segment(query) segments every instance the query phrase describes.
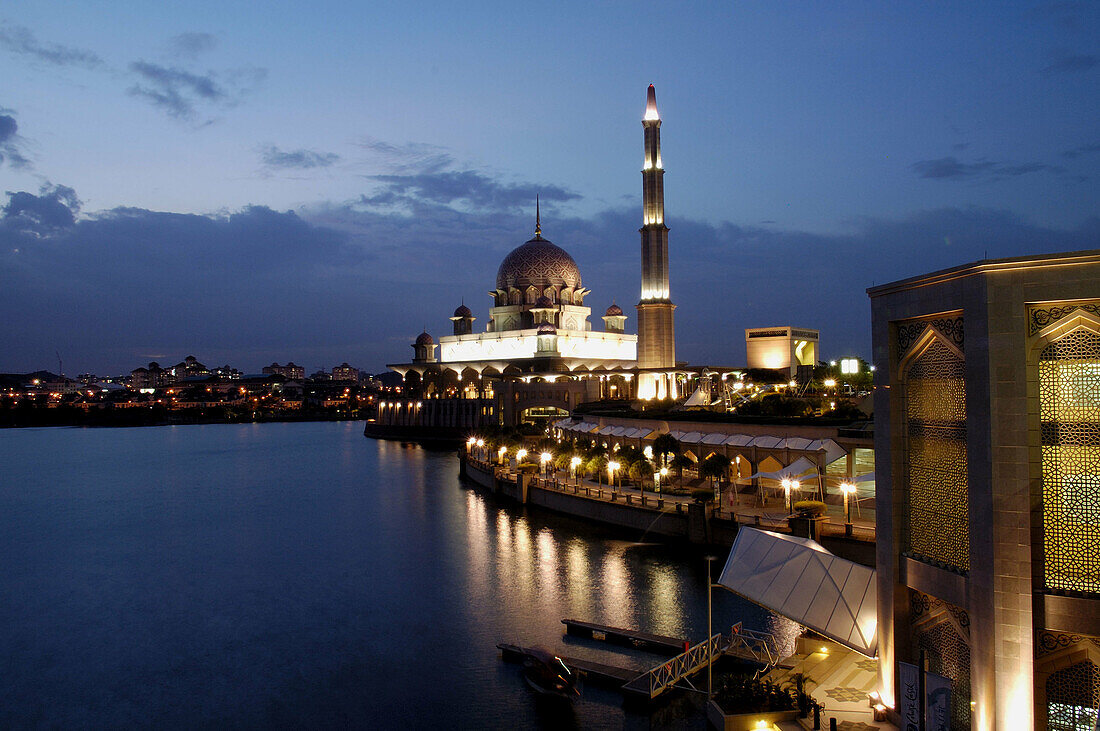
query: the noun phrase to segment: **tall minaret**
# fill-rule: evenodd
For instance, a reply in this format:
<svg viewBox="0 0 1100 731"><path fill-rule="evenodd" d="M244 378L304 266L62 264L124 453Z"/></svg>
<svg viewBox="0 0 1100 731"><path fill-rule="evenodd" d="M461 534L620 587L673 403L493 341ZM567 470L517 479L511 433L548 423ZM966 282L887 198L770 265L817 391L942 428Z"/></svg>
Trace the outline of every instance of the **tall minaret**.
<svg viewBox="0 0 1100 731"><path fill-rule="evenodd" d="M638 384L638 397L643 399L677 397L675 381L672 372L675 366L674 321L673 313L675 306L670 299L668 268L668 230L664 222L663 174L660 147L660 130L661 122L657 109L653 84L648 89L646 110L643 120L645 153L643 175L643 226L640 230L641 238L641 298L638 306L638 351L637 364L640 369L668 369L662 373L640 373Z"/></svg>

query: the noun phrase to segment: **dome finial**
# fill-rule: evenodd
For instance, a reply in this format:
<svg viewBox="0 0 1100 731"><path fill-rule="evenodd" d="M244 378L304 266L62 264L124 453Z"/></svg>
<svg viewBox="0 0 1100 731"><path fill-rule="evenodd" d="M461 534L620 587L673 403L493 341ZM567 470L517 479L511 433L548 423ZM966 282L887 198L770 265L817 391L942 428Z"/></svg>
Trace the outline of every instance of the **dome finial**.
<svg viewBox="0 0 1100 731"><path fill-rule="evenodd" d="M536 194L536 217L535 238L541 238L540 209L539 196L540 195Z"/></svg>
<svg viewBox="0 0 1100 731"><path fill-rule="evenodd" d="M659 121L660 119L656 104L654 84L650 84L647 91L647 100L646 109L644 117L644 121Z"/></svg>

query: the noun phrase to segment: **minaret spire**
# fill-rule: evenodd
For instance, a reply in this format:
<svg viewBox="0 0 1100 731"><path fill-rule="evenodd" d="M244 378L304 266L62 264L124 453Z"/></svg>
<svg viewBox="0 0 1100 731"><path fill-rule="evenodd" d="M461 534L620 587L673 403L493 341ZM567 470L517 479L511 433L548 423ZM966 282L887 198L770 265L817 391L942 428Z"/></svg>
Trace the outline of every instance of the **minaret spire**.
<svg viewBox="0 0 1100 731"><path fill-rule="evenodd" d="M539 199L538 193L536 196L536 217L535 238L541 238L540 208Z"/></svg>
<svg viewBox="0 0 1100 731"><path fill-rule="evenodd" d="M675 355L673 311L675 307L670 298L668 263L668 230L664 222L663 168L661 157L660 136L661 120L657 109L654 85L648 86L646 108L642 123L644 131L643 206L643 225L641 229L641 298L638 304L638 368L647 371L639 374L638 397L643 398L676 398L676 382L672 372L675 368Z"/></svg>

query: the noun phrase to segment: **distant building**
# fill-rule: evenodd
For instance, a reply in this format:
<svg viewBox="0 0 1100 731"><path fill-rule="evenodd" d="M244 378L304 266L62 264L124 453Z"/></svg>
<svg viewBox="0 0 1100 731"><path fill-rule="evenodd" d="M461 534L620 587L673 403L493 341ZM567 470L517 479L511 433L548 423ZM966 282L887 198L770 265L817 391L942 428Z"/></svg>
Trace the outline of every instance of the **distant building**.
<svg viewBox="0 0 1100 731"><path fill-rule="evenodd" d="M305 377L305 368L297 365L290 361L284 367L275 362L261 370L263 374L272 375L281 375L288 379L302 381Z"/></svg>
<svg viewBox="0 0 1100 731"><path fill-rule="evenodd" d="M932 671L952 680L952 729L1096 729L1100 693L1100 250L1068 254L983 261L870 289L876 374L875 413L879 667L884 704L899 708L898 661L916 665L923 651Z"/></svg>
<svg viewBox="0 0 1100 731"><path fill-rule="evenodd" d="M184 360L168 369L168 380L175 382L181 381L187 378L191 378L210 375L210 371L192 355L188 355Z"/></svg>
<svg viewBox="0 0 1100 731"><path fill-rule="evenodd" d="M346 361L339 366L332 368L332 380L343 382L358 382L360 374L358 368L351 367Z"/></svg>
<svg viewBox="0 0 1100 731"><path fill-rule="evenodd" d="M333 380L332 375L324 370L319 370L310 375L309 379L312 381L329 381Z"/></svg>
<svg viewBox="0 0 1100 731"><path fill-rule="evenodd" d="M788 326L749 328L745 330L747 361L748 369L760 369L785 370L791 378L797 374L799 366L807 366L811 367L818 365L819 342L819 331L806 328L796 328Z"/></svg>
<svg viewBox="0 0 1100 731"><path fill-rule="evenodd" d="M131 371L129 382L129 387L135 390L144 389L154 389L166 385L169 381L169 376L165 370L155 361L149 363L147 367L140 367Z"/></svg>

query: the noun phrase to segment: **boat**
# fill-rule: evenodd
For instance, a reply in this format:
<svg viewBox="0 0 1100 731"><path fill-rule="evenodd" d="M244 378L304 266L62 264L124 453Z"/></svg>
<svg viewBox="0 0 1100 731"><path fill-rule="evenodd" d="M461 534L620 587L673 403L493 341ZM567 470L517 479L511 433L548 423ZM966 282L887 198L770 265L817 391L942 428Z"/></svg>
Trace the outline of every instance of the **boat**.
<svg viewBox="0 0 1100 731"><path fill-rule="evenodd" d="M577 675L568 668L561 658L541 647L534 647L526 650L523 662L523 676L529 687L540 694L565 699L572 699L580 694L576 686Z"/></svg>

